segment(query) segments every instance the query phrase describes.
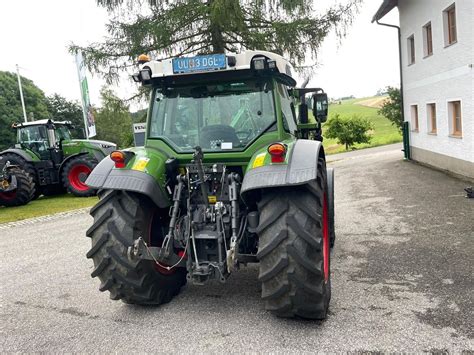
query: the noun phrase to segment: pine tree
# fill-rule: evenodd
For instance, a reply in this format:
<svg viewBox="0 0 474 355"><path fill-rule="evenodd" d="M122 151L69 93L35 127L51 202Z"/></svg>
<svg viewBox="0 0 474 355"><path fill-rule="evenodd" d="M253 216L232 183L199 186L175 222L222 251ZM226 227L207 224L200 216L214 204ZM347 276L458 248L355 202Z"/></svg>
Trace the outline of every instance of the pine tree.
<svg viewBox="0 0 474 355"><path fill-rule="evenodd" d="M267 50L281 54L290 59L297 69L311 68L316 63L318 50L322 42L333 29L341 39L352 21L362 0L348 0L343 4L335 5L326 9L316 5L316 0L119 0L97 0L98 5L107 8L111 17L107 27L109 35L103 42L84 47L70 45L70 51L74 53L82 50L89 70L100 73L110 82L118 79L119 73L131 67L138 56L143 53L149 54L155 59L162 59L176 56L214 53L237 52L247 49Z"/></svg>

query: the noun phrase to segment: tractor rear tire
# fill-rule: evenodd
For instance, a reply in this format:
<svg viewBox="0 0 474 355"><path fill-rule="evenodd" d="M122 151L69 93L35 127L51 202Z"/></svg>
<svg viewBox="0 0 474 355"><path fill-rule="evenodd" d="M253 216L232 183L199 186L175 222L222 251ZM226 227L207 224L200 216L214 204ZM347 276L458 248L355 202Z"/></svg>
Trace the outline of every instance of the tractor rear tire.
<svg viewBox="0 0 474 355"><path fill-rule="evenodd" d="M0 192L0 206L4 206L8 207L19 206L24 205L31 201L34 195L35 187L32 177L22 169L14 167L9 169L10 173L16 177L17 181L17 187L14 191L6 192Z"/></svg>
<svg viewBox="0 0 474 355"><path fill-rule="evenodd" d="M66 189L74 195L78 197L88 197L96 195L96 190L92 188L85 184L87 178L98 163L97 160L86 155L82 155L84 156L79 156L68 161L64 167L62 173L62 180Z"/></svg>
<svg viewBox="0 0 474 355"><path fill-rule="evenodd" d="M329 224L329 231L330 243L330 247L333 248L335 244L336 235L335 234L335 210L334 206L335 202L334 197L334 168L328 168L327 171L328 194L328 202Z"/></svg>
<svg viewBox="0 0 474 355"><path fill-rule="evenodd" d="M36 171L33 165L25 160L24 158L17 154L13 153L7 153L2 155L5 161L9 161L13 165L17 165L27 173L29 174L33 181L34 187L34 193L32 199L36 199L42 194L40 186L37 177Z"/></svg>
<svg viewBox="0 0 474 355"><path fill-rule="evenodd" d="M92 247L87 254L87 258L92 258L95 266L91 276L100 278L101 283L99 291L110 291L110 298L114 300L121 300L128 304L155 305L169 302L180 290L186 282L186 268L177 268L161 272L153 261L141 259L132 262L127 256L127 251L137 238L142 237L146 240L152 237L156 231L155 226L162 229L158 218L154 218L157 208L147 197L126 191L100 191L100 200L91 210L91 214L94 218L94 223L85 234L92 239Z"/></svg>
<svg viewBox="0 0 474 355"><path fill-rule="evenodd" d="M280 188L263 192L262 200L257 204L260 212L260 223L257 231L260 246L257 255L260 262L259 280L262 285L262 297L265 301L266 309L281 317L297 317L309 319L326 319L331 294L330 273L329 219L327 204L327 187L325 162L321 159L319 163L317 179L308 184L294 187Z"/></svg>

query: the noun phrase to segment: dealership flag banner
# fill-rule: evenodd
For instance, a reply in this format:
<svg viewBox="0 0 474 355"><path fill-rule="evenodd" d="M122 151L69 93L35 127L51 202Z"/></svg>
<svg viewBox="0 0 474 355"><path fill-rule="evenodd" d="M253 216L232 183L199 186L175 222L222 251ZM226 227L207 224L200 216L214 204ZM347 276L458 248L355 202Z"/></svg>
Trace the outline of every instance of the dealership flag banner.
<svg viewBox="0 0 474 355"><path fill-rule="evenodd" d="M82 103L83 109L84 121L86 132L86 138L90 138L96 136L96 131L95 120L92 107L90 103L89 93L87 80L86 75L86 70L83 58L82 53L78 53L76 56L76 62L81 93Z"/></svg>

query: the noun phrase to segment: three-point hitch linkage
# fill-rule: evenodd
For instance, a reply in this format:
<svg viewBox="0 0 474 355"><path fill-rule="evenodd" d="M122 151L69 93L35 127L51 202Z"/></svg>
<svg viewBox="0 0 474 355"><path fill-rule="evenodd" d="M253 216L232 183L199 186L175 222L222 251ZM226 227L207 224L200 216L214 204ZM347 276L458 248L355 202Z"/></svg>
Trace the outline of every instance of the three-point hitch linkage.
<svg viewBox="0 0 474 355"><path fill-rule="evenodd" d="M240 217L238 200L241 178L237 173L229 172L224 164L203 165L203 151L198 145L194 152L192 161L186 165L186 173L178 175L176 179L177 183L174 188L173 201L170 212L170 219L168 231L160 247L149 246L142 237L134 241L134 245L129 248L129 258L134 259L139 258L152 260L160 266L170 270L176 267L186 267L188 271L188 279L199 284L215 278L223 283L237 264L237 259L239 240L243 235L247 226L247 216ZM182 210L188 211L185 215L181 215Z"/></svg>

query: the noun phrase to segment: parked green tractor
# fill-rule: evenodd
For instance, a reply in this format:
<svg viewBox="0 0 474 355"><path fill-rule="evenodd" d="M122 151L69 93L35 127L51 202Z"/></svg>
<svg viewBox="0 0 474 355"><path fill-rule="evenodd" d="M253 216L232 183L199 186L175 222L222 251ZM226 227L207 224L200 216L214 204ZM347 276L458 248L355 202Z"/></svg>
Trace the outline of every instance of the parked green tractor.
<svg viewBox="0 0 474 355"><path fill-rule="evenodd" d="M0 157L25 171L33 179L33 196L37 197L42 194L49 195L63 193L67 190L77 196L86 197L96 194L96 190L86 185L85 181L96 165L112 151L116 149L116 144L102 141L72 139L69 129L72 125L68 122L54 122L50 120L40 120L32 122L14 124L12 128L17 131L17 141L14 147L0 152Z"/></svg>
<svg viewBox="0 0 474 355"><path fill-rule="evenodd" d="M148 116L145 146L113 152L97 166L85 183L99 191L100 202L90 211L95 220L86 235L92 239L92 247L86 256L93 259L95 267L91 275L101 280L99 291L109 291L111 299L133 304L157 305L170 301L187 281L201 285L213 280L224 283L231 274L249 263L259 263L259 280L267 309L282 317L300 317L312 319L325 319L331 295L330 278L330 247L334 240L334 212L333 171L326 168L325 156L321 141L321 123L327 119L327 95L319 88L296 88L290 63L279 55L262 51L249 51L235 55L216 54L156 61L140 56L140 71L132 77L151 89L152 93ZM315 120L309 123L309 101Z"/></svg>

